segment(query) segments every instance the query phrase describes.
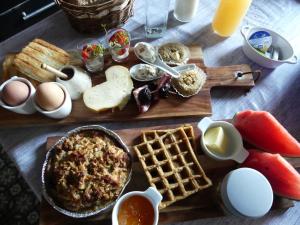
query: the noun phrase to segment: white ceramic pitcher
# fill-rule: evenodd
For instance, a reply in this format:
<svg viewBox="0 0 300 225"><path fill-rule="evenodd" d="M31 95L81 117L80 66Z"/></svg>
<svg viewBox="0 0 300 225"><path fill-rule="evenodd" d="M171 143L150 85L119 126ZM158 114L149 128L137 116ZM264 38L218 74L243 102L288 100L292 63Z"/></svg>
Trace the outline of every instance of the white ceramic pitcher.
<svg viewBox="0 0 300 225"><path fill-rule="evenodd" d="M154 188L153 187L149 187L146 191L143 192L137 191L130 192L122 196L117 202L114 207L112 215L112 225L119 225L118 220L118 214L120 206L124 200L128 199L129 197L139 195L137 196L142 196L149 200L153 207L154 213L154 220L153 225L157 225L159 216L159 212L158 207L162 199L162 195Z"/></svg>
<svg viewBox="0 0 300 225"><path fill-rule="evenodd" d="M87 89L92 87L92 82L90 77L85 71L80 68L69 65L63 67L60 71L68 75L69 79L64 79L57 77L56 80L59 84L60 83L65 86L70 95L72 100L76 100L80 98L83 92Z"/></svg>
<svg viewBox="0 0 300 225"><path fill-rule="evenodd" d="M202 132L201 139L201 145L203 150L208 156L217 160L227 160L231 159L236 161L239 163L241 163L245 161L249 154L247 150L244 149L243 144L242 138L240 134L236 128L230 123L223 121L214 121L207 117L205 117L198 123L198 127L201 131ZM225 129L231 144L229 147L230 149L230 153L224 156L222 156L215 154L206 147L204 140L204 135L207 130L212 127L219 127L217 126L223 127L221 128Z"/></svg>

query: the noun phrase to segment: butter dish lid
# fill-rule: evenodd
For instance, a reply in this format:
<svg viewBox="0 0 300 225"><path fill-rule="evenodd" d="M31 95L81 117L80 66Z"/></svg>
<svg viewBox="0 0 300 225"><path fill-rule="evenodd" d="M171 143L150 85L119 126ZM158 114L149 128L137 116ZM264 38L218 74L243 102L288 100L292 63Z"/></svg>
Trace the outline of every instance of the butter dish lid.
<svg viewBox="0 0 300 225"><path fill-rule="evenodd" d="M270 184L263 174L253 169L247 168L241 168L233 171L226 176L223 182L222 187L221 193L224 203L233 214L240 214L247 217L256 218L263 216L270 210L273 202L273 192Z"/></svg>

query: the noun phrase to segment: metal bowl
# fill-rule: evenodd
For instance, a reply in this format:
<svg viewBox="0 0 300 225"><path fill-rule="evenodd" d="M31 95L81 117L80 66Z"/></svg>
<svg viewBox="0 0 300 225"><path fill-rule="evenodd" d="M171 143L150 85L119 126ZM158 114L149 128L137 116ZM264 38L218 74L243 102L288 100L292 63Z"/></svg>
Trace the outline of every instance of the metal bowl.
<svg viewBox="0 0 300 225"><path fill-rule="evenodd" d="M130 152L128 148L121 139L116 133L104 127L97 125L90 125L86 126L79 127L70 131L63 137L54 144L46 154L46 158L43 164L41 180L42 180L42 193L44 197L47 201L54 209L63 214L75 218L85 218L101 214L106 212L113 208L114 205L122 194L124 190L128 184L131 178L132 172L132 167L133 157ZM95 210L82 211L78 212L71 211L63 208L57 204L51 195L49 191L50 187L46 180L48 180L47 175L47 166L51 158L55 152L56 146L64 142L68 137L72 135L83 131L87 131L93 130L102 132L111 138L121 148L128 153L129 159L129 171L127 180L124 185L118 197L114 200L108 204L103 207L99 208Z"/></svg>

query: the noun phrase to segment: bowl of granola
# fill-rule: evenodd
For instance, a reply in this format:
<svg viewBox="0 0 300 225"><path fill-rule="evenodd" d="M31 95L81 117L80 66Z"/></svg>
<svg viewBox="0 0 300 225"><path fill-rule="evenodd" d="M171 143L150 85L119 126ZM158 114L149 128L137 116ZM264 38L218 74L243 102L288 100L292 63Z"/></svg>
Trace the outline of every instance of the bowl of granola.
<svg viewBox="0 0 300 225"><path fill-rule="evenodd" d="M110 130L104 127L96 125L90 125L77 128L69 132L51 147L47 154L42 170L42 188L43 196L53 208L65 215L75 218L84 218L100 214L109 211L121 195L130 180L132 171L132 156L128 148L117 134Z"/></svg>
<svg viewBox="0 0 300 225"><path fill-rule="evenodd" d="M199 92L203 87L206 81L207 76L205 72L194 64L189 64L185 66L181 66L182 71L179 71L181 77L177 78L172 78L171 80L171 84L174 89L177 93L179 95L182 97L187 98L191 97L199 93Z"/></svg>

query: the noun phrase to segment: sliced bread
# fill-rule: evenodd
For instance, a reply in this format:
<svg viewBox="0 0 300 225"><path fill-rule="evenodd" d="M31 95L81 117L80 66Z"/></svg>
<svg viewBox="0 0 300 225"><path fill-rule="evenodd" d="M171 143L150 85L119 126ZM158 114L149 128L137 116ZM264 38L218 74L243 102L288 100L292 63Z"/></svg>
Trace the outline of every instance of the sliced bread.
<svg viewBox="0 0 300 225"><path fill-rule="evenodd" d="M84 102L87 107L93 110L98 112L106 110L112 108L119 107L119 109L123 109L129 101L133 87L133 83L130 76L129 72L127 68L122 66L113 66L106 70L105 74L106 74L107 81L91 88L85 91L83 97Z"/></svg>

